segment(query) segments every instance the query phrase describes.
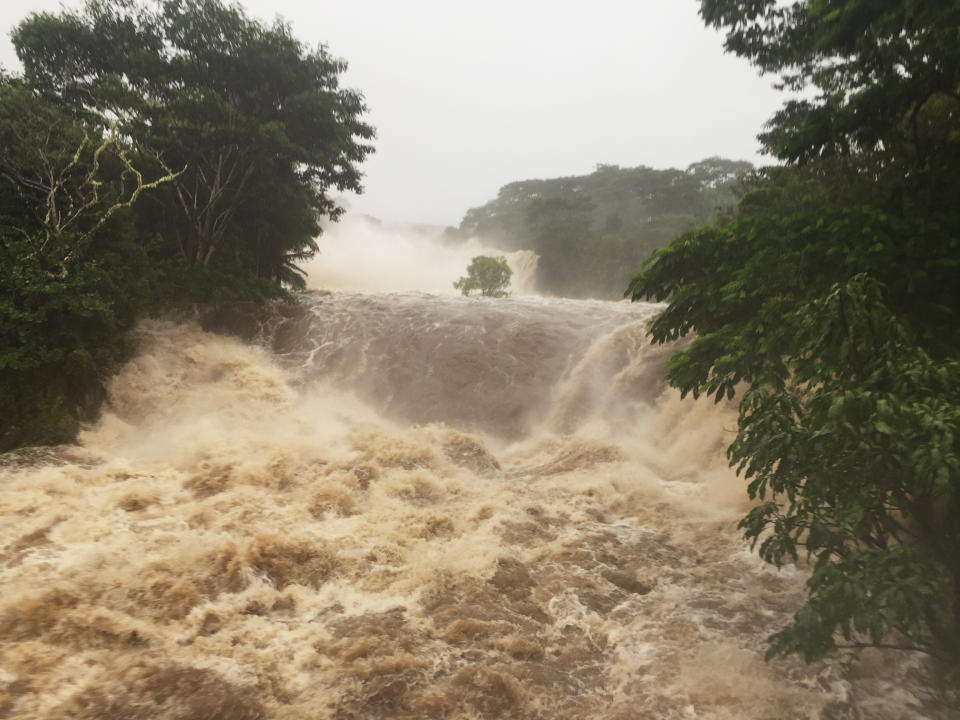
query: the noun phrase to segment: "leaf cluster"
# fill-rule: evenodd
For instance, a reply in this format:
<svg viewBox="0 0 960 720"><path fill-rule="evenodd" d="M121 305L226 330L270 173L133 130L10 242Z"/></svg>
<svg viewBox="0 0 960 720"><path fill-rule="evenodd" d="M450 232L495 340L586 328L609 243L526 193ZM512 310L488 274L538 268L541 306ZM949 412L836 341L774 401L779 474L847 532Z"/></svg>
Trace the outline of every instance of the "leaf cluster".
<svg viewBox="0 0 960 720"><path fill-rule="evenodd" d="M798 310L790 358L790 376L781 390L755 384L744 393L740 408L740 431L729 451L731 461L749 481L749 497L760 502L739 524L767 561L777 564L815 557L808 601L792 628L773 635L770 653L798 651L811 659L834 647L835 628L848 644L862 637L879 646L894 629L917 647L954 664L960 662L960 597L956 561L960 551L960 359L937 362L919 345L909 328L885 307L880 284L861 274Z"/></svg>
<svg viewBox="0 0 960 720"><path fill-rule="evenodd" d="M479 290L481 295L489 297L503 297L508 295L507 288L510 282L512 271L504 256L493 257L485 256L473 257L467 269L467 275L462 277L453 283L454 289L459 289L464 296L468 296L473 290Z"/></svg>

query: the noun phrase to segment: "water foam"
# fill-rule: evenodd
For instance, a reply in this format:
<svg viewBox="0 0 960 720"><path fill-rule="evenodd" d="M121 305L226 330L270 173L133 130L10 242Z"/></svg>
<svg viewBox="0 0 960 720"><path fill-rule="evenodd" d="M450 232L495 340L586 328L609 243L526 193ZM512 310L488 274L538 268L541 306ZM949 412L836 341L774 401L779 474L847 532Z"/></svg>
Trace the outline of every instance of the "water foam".
<svg viewBox="0 0 960 720"><path fill-rule="evenodd" d="M762 661L766 635L787 621L802 599L803 571L769 569L747 551L733 527L743 508L742 486L722 460L735 418L727 407L685 401L642 373L663 359L640 341L649 307L515 299L499 304L408 295L383 298L346 294L305 300L300 310L265 319L259 347L176 323L146 322L139 329L141 352L109 383L110 408L75 447L5 461L0 499L0 716L15 718L230 718L767 718L854 717L866 707L875 718L953 718L915 666L887 662L857 677L838 665ZM510 419L498 402L485 403L464 430L457 399L481 397L468 386L527 363L545 373L497 392L541 408L506 434L495 430ZM495 360L457 374L452 366L481 351ZM472 327L457 320L471 311L487 317ZM374 378L390 379L372 394L361 391ZM897 692L877 679L892 677L904 685Z"/></svg>

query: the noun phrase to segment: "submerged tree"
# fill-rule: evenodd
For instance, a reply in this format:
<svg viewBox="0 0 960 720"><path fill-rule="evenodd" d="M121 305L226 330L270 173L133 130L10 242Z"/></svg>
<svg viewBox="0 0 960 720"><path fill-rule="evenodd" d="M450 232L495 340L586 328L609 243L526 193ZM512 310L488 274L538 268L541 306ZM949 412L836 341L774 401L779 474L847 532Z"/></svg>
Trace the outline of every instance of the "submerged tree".
<svg viewBox="0 0 960 720"><path fill-rule="evenodd" d="M485 256L478 256L473 258L467 269L467 276L461 278L453 283L453 287L460 290L465 297L475 290L480 290L482 296L503 297L509 294L506 290L510 282L512 272L504 256L493 257Z"/></svg>
<svg viewBox="0 0 960 720"><path fill-rule="evenodd" d="M769 655L797 652L812 660L838 647L887 646L924 651L954 666L960 665L960 341L956 323L960 299L960 63L960 8L953 2L888 3L842 0L803 0L786 5L772 0L701 0L704 20L727 31L727 48L754 61L763 71L780 73L785 87L814 89L812 99L790 101L774 116L761 140L786 165L757 172L733 218L684 234L648 261L627 290L634 299L649 297L670 302L651 327L654 341L667 342L696 332L693 342L674 356L668 367L670 383L687 393L731 397L742 388L738 436L729 450L731 461L750 480L749 495L760 502L740 524L763 558L778 565L805 557L813 561L807 600L790 626L772 635Z"/></svg>

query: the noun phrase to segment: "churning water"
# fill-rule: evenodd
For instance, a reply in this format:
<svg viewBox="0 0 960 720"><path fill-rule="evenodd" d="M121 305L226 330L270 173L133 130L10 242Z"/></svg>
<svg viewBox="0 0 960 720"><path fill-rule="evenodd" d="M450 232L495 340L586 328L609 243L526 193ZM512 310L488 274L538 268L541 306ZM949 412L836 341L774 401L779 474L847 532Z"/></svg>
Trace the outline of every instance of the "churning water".
<svg viewBox="0 0 960 720"><path fill-rule="evenodd" d="M527 298L494 300L409 294L307 293L298 305L223 314L214 322L241 332L248 341L210 333L195 325L150 321L139 327L140 353L110 382L108 411L82 434L79 445L8 461L0 471L0 717L62 720L198 720L424 718L464 719L957 718L919 660L875 654L855 666L762 660L766 636L786 623L802 599L803 571L767 567L750 554L734 528L743 506L743 485L726 466L723 453L736 423L730 408L680 399L660 382L666 353L645 343L645 325L656 306Z"/></svg>

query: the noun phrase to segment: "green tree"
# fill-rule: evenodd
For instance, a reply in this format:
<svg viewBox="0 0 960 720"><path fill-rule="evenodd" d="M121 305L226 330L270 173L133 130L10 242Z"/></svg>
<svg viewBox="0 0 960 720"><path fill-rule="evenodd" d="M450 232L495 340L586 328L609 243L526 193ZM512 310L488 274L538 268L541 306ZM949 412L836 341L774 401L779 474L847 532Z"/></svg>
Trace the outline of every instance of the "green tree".
<svg viewBox="0 0 960 720"><path fill-rule="evenodd" d="M237 6L214 0L167 0L154 10L129 0L88 0L81 13L33 14L18 26L12 36L29 84L78 113L110 111L121 118L120 127L145 159L182 171L142 214L145 229L159 232L166 257L180 265L194 281L193 290L201 294L215 276L232 283L245 276L261 282L259 293L283 283L303 285L294 263L315 253L320 216L340 216L330 191L361 190L359 165L371 150L372 128L360 119L365 109L361 95L338 85L346 63L330 56L324 47L310 49L293 37L289 27L279 22L268 27L252 19Z"/></svg>
<svg viewBox="0 0 960 720"><path fill-rule="evenodd" d="M495 257L483 256L473 257L467 269L467 276L461 278L453 283L453 287L460 290L465 297L475 290L480 290L482 296L497 297L504 297L509 293L505 290L509 285L512 273L504 256Z"/></svg>
<svg viewBox="0 0 960 720"><path fill-rule="evenodd" d="M599 254L595 245L591 225L596 206L591 198L578 195L571 198L561 197L536 197L529 201L526 210L526 223L531 249L539 255L536 277L538 289L545 293L567 294L575 297L585 294L584 290L592 280L591 273L585 271Z"/></svg>
<svg viewBox="0 0 960 720"><path fill-rule="evenodd" d="M811 660L842 646L886 645L921 650L957 667L960 662L960 340L955 323L960 300L960 96L960 6L953 2L875 3L864 0L805 0L787 5L769 0L702 0L701 13L708 23L725 30L727 48L754 61L763 71L779 73L784 87L808 87L808 99L786 102L760 139L785 165L756 172L733 217L684 234L648 261L627 290L634 299L649 297L670 303L651 328L653 340L665 343L695 332L695 339L670 360L669 381L684 393L731 397L742 388L738 435L729 450L731 462L750 480L748 492L758 503L740 526L765 559L777 565L806 557L813 561L807 599L790 626L771 636L770 655L797 652Z"/></svg>
<svg viewBox="0 0 960 720"><path fill-rule="evenodd" d="M101 380L130 348L125 333L148 302L153 272L134 227L131 209L138 199L173 179L169 174L148 181L130 159L128 150L107 123L78 120L11 79L0 81L0 452L27 443L59 443L71 439L80 419L92 415L100 401Z"/></svg>
<svg viewBox="0 0 960 720"><path fill-rule="evenodd" d="M33 238L23 227L8 226L32 244L31 258L47 272L65 276L81 257L93 237L116 213L132 206L143 192L177 180L177 174L168 172L148 181L131 160L129 150L117 136L116 124L97 116L89 116L82 122L64 113L60 108L42 100L31 89L8 79L0 89L0 176L17 191L31 212L39 231Z"/></svg>

